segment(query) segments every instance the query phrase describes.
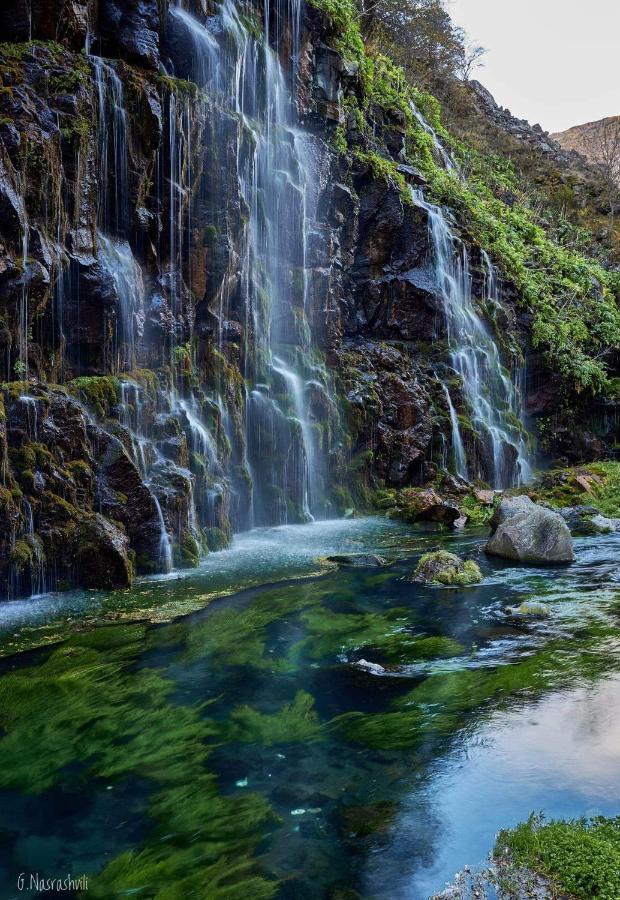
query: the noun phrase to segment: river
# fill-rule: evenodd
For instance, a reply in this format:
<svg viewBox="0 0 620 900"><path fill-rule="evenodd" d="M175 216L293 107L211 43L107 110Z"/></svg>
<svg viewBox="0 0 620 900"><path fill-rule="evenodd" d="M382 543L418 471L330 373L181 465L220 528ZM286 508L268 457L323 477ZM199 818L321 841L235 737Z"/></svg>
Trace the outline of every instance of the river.
<svg viewBox="0 0 620 900"><path fill-rule="evenodd" d="M426 900L465 865L483 866L500 827L512 826L536 809L551 817L617 813L620 803L619 672L620 535L575 540L576 563L561 570L519 567L484 557L482 531L447 537L372 518L257 530L235 538L231 549L210 555L199 571L140 581L127 591L59 593L0 605L0 897L36 895L16 888L19 873L89 875L88 897L346 898ZM466 589L417 585L405 580L422 552L438 542L480 562L485 583ZM333 568L321 558L333 553L378 552L394 562L386 568ZM547 619L517 619L504 610L534 597L549 605ZM383 666L383 673L369 672L360 659Z"/></svg>

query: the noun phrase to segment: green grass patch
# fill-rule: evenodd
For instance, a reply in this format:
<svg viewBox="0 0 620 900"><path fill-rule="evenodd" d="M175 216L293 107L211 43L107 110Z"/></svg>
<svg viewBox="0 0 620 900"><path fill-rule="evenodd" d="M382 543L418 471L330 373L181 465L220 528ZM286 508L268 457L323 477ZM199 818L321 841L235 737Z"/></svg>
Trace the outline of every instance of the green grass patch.
<svg viewBox="0 0 620 900"><path fill-rule="evenodd" d="M602 817L569 821L545 821L543 817L532 815L527 822L519 825L515 829L500 831L494 851L497 860L508 854L511 865L525 867L550 879L554 890L581 900L617 900L620 896L620 817L608 819Z"/></svg>

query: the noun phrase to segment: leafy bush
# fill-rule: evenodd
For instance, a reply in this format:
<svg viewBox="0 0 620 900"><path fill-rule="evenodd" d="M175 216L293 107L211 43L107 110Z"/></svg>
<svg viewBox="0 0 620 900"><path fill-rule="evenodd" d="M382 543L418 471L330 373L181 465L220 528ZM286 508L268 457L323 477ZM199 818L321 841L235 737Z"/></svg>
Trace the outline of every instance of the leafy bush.
<svg viewBox="0 0 620 900"><path fill-rule="evenodd" d="M512 863L518 866L524 866L551 879L554 887L576 898L606 900L616 900L620 895L620 817L609 819L599 817L589 820L584 819L573 821L550 821L546 823L541 816L532 815L527 822L519 825L514 829L500 832L495 849L495 856L500 859L507 852Z"/></svg>
<svg viewBox="0 0 620 900"><path fill-rule="evenodd" d="M506 280L515 284L522 307L531 315L531 342L542 352L550 371L560 374L570 390L598 392L608 388L607 356L620 347L620 274L606 270L597 260L584 254L585 235L571 232L568 240L561 241L533 206L531 200L520 188L512 164L501 156L480 153L451 137L441 125L440 106L436 98L409 83L403 70L386 56L365 45L360 31L359 18L352 0L310 0L331 18L334 31L333 43L345 58L358 62L361 91L345 99L345 110L365 137L366 148L354 150L357 159L372 166L374 173L395 183L406 197L407 189L392 160L375 138L374 120L379 109L400 124L404 122L408 159L422 171L428 182L427 193L434 202L452 208L470 240L488 252ZM417 118L411 104L419 110L456 159L458 172L447 171L437 156L433 139ZM335 148L343 154L348 152L346 135L342 127L336 134Z"/></svg>

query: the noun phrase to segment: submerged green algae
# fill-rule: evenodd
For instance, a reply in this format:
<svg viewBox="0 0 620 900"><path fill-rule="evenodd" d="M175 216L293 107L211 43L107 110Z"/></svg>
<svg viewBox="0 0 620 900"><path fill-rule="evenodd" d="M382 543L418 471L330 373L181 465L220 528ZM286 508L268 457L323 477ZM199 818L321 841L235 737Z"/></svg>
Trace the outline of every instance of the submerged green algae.
<svg viewBox="0 0 620 900"><path fill-rule="evenodd" d="M195 616L166 625L116 625L81 633L0 674L0 787L10 810L28 796L29 809L47 809L58 795L85 798L119 795L129 812L89 822L111 854L91 854L89 895L111 897L132 894L149 897L283 897L310 888L326 895L345 871L347 886L359 891L364 854L342 827L346 821L372 850L398 822L398 811L414 777L472 723L511 704L530 702L548 691L590 682L617 669L617 605L595 578L566 602L566 585L560 579L546 589L553 615L543 622L509 622L502 611L507 598L546 590L538 572L522 576L516 588L500 566L485 562L497 574L474 591L443 591L405 581L412 563L404 561L378 584L365 570L330 573L320 578L247 591ZM362 658L389 666L379 677L355 665ZM377 808L363 828L346 811ZM135 828L126 835L121 824L128 817ZM505 647L494 657L494 641Z"/></svg>
<svg viewBox="0 0 620 900"><path fill-rule="evenodd" d="M153 897L184 897L199 889L208 874L215 897L273 896L274 885L260 874L252 855L264 828L273 815L265 799L253 793L231 798L220 795L216 777L204 768L222 729L205 715L206 704L179 705L169 702L175 685L155 669L133 667L144 643L144 628L122 626L75 637L53 651L41 664L5 674L0 680L0 725L5 733L0 740L0 786L36 795L74 780L79 765L79 778L116 783L127 778L147 779L152 789L144 814L153 820L152 846L138 852L128 851L107 865L89 887L88 896L107 897L136 890Z"/></svg>

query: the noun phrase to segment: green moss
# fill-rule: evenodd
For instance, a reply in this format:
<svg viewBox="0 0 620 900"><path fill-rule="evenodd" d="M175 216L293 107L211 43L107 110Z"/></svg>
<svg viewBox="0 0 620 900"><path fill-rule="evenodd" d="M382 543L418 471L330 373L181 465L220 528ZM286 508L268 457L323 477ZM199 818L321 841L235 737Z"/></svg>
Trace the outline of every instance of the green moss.
<svg viewBox="0 0 620 900"><path fill-rule="evenodd" d="M435 658L444 658L460 655L463 651L463 646L448 638L415 635L408 629L411 623L411 615L407 610L395 608L383 614L371 613L350 614L334 613L318 605L302 614L301 621L307 636L290 653L295 659L305 654L311 659L325 659L365 648L373 651L386 664L403 664Z"/></svg>
<svg viewBox="0 0 620 900"><path fill-rule="evenodd" d="M175 562L178 567L183 568L193 568L198 566L200 562L201 549L195 537L188 531L184 531L178 547L175 551Z"/></svg>
<svg viewBox="0 0 620 900"><path fill-rule="evenodd" d="M11 566L16 573L20 574L29 568L33 561L33 550L30 544L24 540L17 540L11 550L9 558Z"/></svg>
<svg viewBox="0 0 620 900"><path fill-rule="evenodd" d="M468 525L475 526L487 525L490 521L493 515L495 508L495 504L480 503L473 494L467 494L459 503L462 512L467 518Z"/></svg>
<svg viewBox="0 0 620 900"><path fill-rule="evenodd" d="M157 78L157 83L164 94L172 94L180 98L204 103L209 101L209 97L208 92L201 88L194 82L190 80L183 79L168 75L159 75Z"/></svg>
<svg viewBox="0 0 620 900"><path fill-rule="evenodd" d="M468 586L480 583L484 579L477 564L472 560L463 561L453 554L445 551L436 551L424 554L420 560L414 574L414 580L453 586Z"/></svg>
<svg viewBox="0 0 620 900"><path fill-rule="evenodd" d="M548 690L577 683L582 684L599 679L601 674L617 671L620 665L613 640L606 651L601 651L601 639L609 633L609 626L592 627L588 637L573 637L568 654L565 641L554 642L539 651L510 664L494 668L464 668L454 671L433 673L406 695L393 703L387 712L366 714L355 711L336 718L329 724L348 740L376 749L394 749L413 748L433 738L441 738L464 726L469 715L475 710L481 710L492 702L496 705L515 701L515 697L536 697ZM597 643L597 653L590 652L593 641Z"/></svg>
<svg viewBox="0 0 620 900"><path fill-rule="evenodd" d="M253 794L229 797L219 794L216 777L205 767L220 728L205 715L205 705L184 706L168 701L176 686L152 668L133 667L146 635L142 625L101 629L74 637L34 666L7 673L0 680L0 787L36 795L76 777L68 771L79 765L88 776L108 784L133 778L149 786L147 812L152 824L144 847L122 853L89 881L88 897L107 898L128 893L149 895L154 884L162 897L202 896L206 877L211 897L273 897L276 884L264 877L254 851L273 814L264 798Z"/></svg>
<svg viewBox="0 0 620 900"><path fill-rule="evenodd" d="M63 498L51 492L44 492L43 496L45 504L46 512L55 523L66 524L69 522L79 520L80 514L76 507Z"/></svg>
<svg viewBox="0 0 620 900"><path fill-rule="evenodd" d="M86 405L101 419L107 418L120 399L119 382L115 376L81 376L68 383L68 391Z"/></svg>
<svg viewBox="0 0 620 900"><path fill-rule="evenodd" d="M203 531L204 540L209 551L216 552L224 549L229 546L230 541L226 533L221 529L217 527L206 527Z"/></svg>
<svg viewBox="0 0 620 900"><path fill-rule="evenodd" d="M36 467L36 453L33 444L25 444L21 447L9 447L9 458L12 468L17 471L31 470Z"/></svg>
<svg viewBox="0 0 620 900"><path fill-rule="evenodd" d="M398 190L404 203L408 205L412 205L412 197L404 177L398 170L397 163L393 160L380 155L377 151L355 149L354 154L355 158L362 164L370 167L375 177L395 186Z"/></svg>
<svg viewBox="0 0 620 900"><path fill-rule="evenodd" d="M528 490L528 494L537 502L545 502L555 507L579 505L591 505L597 507L604 516L620 517L620 462L599 462L583 466L552 470L544 475Z"/></svg>
<svg viewBox="0 0 620 900"><path fill-rule="evenodd" d="M501 831L498 836L494 852L497 860L502 862L508 852L511 866L523 867L550 880L554 891L573 898L609 900L616 900L620 895L620 817L608 819L602 817L569 821L546 821L541 817L533 814L528 821L513 829ZM503 882L509 880L504 871Z"/></svg>

